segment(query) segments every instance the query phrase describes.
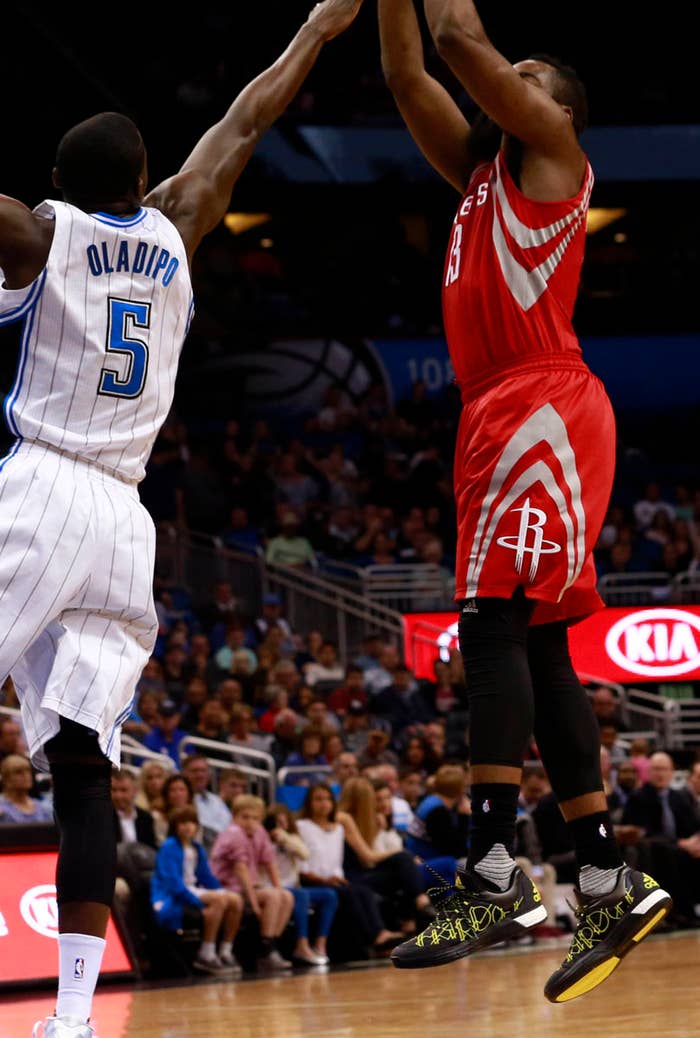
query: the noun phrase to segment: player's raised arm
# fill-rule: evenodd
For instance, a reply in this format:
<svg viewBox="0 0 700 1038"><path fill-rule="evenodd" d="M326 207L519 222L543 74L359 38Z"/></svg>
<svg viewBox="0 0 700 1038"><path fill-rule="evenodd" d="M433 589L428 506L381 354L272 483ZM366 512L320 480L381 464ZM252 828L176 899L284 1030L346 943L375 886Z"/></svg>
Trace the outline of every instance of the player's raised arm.
<svg viewBox="0 0 700 1038"><path fill-rule="evenodd" d="M468 179L467 144L469 125L459 108L445 88L426 71L420 30L413 0L380 0L378 4L382 67L387 84L393 95L399 110L414 140L430 164L461 193Z"/></svg>
<svg viewBox="0 0 700 1038"><path fill-rule="evenodd" d="M566 154L580 154L569 111L549 95L527 71L517 71L489 40L472 0L424 0L426 18L438 52L477 104L505 133L517 138L530 148L552 158Z"/></svg>
<svg viewBox="0 0 700 1038"><path fill-rule="evenodd" d="M345 30L355 18L363 0L325 0L315 6L283 54L269 67L244 88L223 117L204 134L182 166L180 172L151 191L144 201L146 205L161 209L178 226L190 256L203 236L215 227L227 211L233 188L262 136L291 103L314 64L324 44Z"/></svg>
<svg viewBox="0 0 700 1038"><path fill-rule="evenodd" d="M5 286L10 289L16 289L28 286L40 271L45 261L50 240L41 224L24 204L17 200L8 196L0 195L0 267L4 275Z"/></svg>

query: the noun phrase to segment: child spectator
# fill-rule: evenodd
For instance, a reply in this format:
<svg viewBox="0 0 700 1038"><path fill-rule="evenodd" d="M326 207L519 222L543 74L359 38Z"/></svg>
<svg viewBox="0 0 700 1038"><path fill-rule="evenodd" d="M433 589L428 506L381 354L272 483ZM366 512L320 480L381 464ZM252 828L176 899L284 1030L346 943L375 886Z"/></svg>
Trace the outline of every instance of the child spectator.
<svg viewBox="0 0 700 1038"><path fill-rule="evenodd" d="M294 906L294 896L282 886L276 863L274 846L262 824L265 811L264 801L255 795L243 794L235 799L233 805L233 823L218 836L212 849L211 858L213 872L225 887L244 896L246 904L259 920L261 948L258 964L262 970L291 968L292 963L281 956L274 943L286 929ZM270 885L263 885L266 877Z"/></svg>
<svg viewBox="0 0 700 1038"><path fill-rule="evenodd" d="M192 965L196 969L214 974L229 974L241 972L233 954L233 942L240 924L243 905L241 897L236 893L224 890L211 872L204 847L195 840L198 826L197 813L193 806L185 806L173 812L170 823L170 834L157 853L155 867L151 881L151 902L156 920L164 928L177 931L183 927L183 911L190 909L200 910L203 922L201 943ZM221 929L221 940L217 956L216 941Z"/></svg>
<svg viewBox="0 0 700 1038"><path fill-rule="evenodd" d="M275 847L276 860L282 884L291 892L294 898L293 917L297 933L297 939L293 954L293 962L302 965L327 965L329 961L327 954L327 939L338 905L337 892L330 886L301 887L299 870L300 862L308 860L310 852L298 832L292 813L286 804L276 804L268 809L266 824ZM309 912L313 908L316 914L316 937L313 947L309 943Z"/></svg>

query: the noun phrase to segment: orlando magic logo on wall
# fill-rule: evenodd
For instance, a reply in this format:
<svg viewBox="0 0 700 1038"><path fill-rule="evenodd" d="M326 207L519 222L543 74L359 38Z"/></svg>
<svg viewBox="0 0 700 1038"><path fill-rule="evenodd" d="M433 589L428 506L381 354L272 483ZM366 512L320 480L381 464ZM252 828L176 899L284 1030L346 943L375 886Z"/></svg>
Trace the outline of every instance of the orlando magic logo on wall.
<svg viewBox="0 0 700 1038"><path fill-rule="evenodd" d="M218 383L219 391L226 393L230 405L236 401L237 414L287 418L317 413L323 404L328 387L337 386L353 404L360 403L371 384L383 384L390 402L393 396L390 379L378 354L370 343L362 339L332 339L278 340L259 350L242 352L206 366L208 375Z"/></svg>

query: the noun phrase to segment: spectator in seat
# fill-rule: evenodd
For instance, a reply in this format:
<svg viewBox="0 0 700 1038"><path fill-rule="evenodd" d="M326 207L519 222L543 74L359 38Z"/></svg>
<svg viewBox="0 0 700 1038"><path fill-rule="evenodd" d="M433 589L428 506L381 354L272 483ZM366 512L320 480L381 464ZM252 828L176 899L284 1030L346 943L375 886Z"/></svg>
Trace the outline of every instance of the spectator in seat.
<svg viewBox="0 0 700 1038"><path fill-rule="evenodd" d="M337 647L334 642L325 640L318 653L318 660L306 664L303 669L305 682L313 689L317 682L341 682L345 676L345 670L338 658Z"/></svg>
<svg viewBox="0 0 700 1038"><path fill-rule="evenodd" d="M373 713L385 719L390 726L395 739L405 729L411 725L427 723L431 720L433 715L418 689L417 683L410 669L405 664L401 663L394 668L392 683L377 694L372 701Z"/></svg>
<svg viewBox="0 0 700 1038"><path fill-rule="evenodd" d="M328 762L322 751L323 739L323 732L321 728L309 727L303 730L299 738L299 749L294 751L287 757L284 767L293 769L301 767L319 767L323 769L327 768ZM309 786L327 779L328 773L325 769L320 771L299 772L289 775L286 780L287 784Z"/></svg>
<svg viewBox="0 0 700 1038"><path fill-rule="evenodd" d="M226 889L235 891L244 898L246 904L259 920L261 950L258 960L259 968L265 970L291 968L291 963L282 957L275 944L287 926L294 906L293 894L282 886L276 864L274 847L262 823L266 806L261 798L249 794L236 797L233 806L233 821L217 838L211 852L212 870Z"/></svg>
<svg viewBox="0 0 700 1038"><path fill-rule="evenodd" d="M352 699L349 703L346 713L342 721L341 730L346 747L356 754L362 753L366 748L370 730L372 725L367 705L358 699Z"/></svg>
<svg viewBox="0 0 700 1038"><path fill-rule="evenodd" d="M289 709L289 694L286 689L278 686L268 685L265 689L265 696L269 704L267 708L263 710L258 719L258 727L262 733L271 734L274 730L275 721L278 715L284 710Z"/></svg>
<svg viewBox="0 0 700 1038"><path fill-rule="evenodd" d="M406 848L427 863L426 879L436 872L448 883L453 883L458 863L466 857L470 822L471 806L466 793L467 773L461 765L443 765L435 774L430 792L417 806L406 839Z"/></svg>
<svg viewBox="0 0 700 1038"><path fill-rule="evenodd" d="M371 728L368 733L365 749L358 756L358 763L361 771L367 768L383 763L388 763L398 766L399 762L398 756L390 747L390 735L384 728Z"/></svg>
<svg viewBox="0 0 700 1038"><path fill-rule="evenodd" d="M193 734L199 722L201 711L209 696L209 689L207 683L203 678L195 676L188 681L181 709L180 727L188 733Z"/></svg>
<svg viewBox="0 0 700 1038"><path fill-rule="evenodd" d="M673 898L674 907L670 920L680 926L696 925L695 905L700 903L700 815L681 793L672 787L675 767L672 757L667 752L655 752L650 756L648 781L630 795L623 811L622 824L641 827L644 834L642 851L646 851L649 857L648 865L641 859L645 867L659 877L658 882L664 884Z"/></svg>
<svg viewBox="0 0 700 1038"><path fill-rule="evenodd" d="M214 656L214 661L219 671L226 673L230 672L234 653L238 652L245 655L249 664L248 673L253 674L257 668L258 662L256 654L247 644L247 632L241 621L232 621L226 628L224 645L218 649Z"/></svg>
<svg viewBox="0 0 700 1038"><path fill-rule="evenodd" d="M319 488L316 482L308 474L299 471L299 463L293 451L288 451L280 458L277 472L274 477L276 488L276 501L293 509L300 515L306 515L310 507L319 499ZM294 512L288 512L284 514L294 514Z"/></svg>
<svg viewBox="0 0 700 1038"><path fill-rule="evenodd" d="M220 535L222 541L225 546L234 550L243 551L251 554L255 553L260 544L259 531L250 521L247 509L236 505L231 511L229 525Z"/></svg>
<svg viewBox="0 0 700 1038"><path fill-rule="evenodd" d="M177 931L183 927L183 911L188 908L202 911L202 940L192 965L195 969L217 975L241 972L233 954L233 942L238 931L242 915L242 899L237 893L224 890L211 871L205 848L195 839L198 826L197 811L191 806L185 806L172 813L170 827L170 834L158 852L151 882L151 902L156 921L165 928ZM220 933L220 942L217 955L217 939Z"/></svg>
<svg viewBox="0 0 700 1038"><path fill-rule="evenodd" d="M177 769L180 763L179 752L180 744L187 734L180 726L181 713L176 703L169 698L160 703L157 709L156 723L152 731L144 738L143 743L145 747L155 752L168 754Z"/></svg>
<svg viewBox="0 0 700 1038"><path fill-rule="evenodd" d="M367 946L379 949L389 948L402 940L404 935L399 931L391 931L386 928L379 910L374 892L366 885L349 882L344 873L343 863L344 859L345 831L336 820L336 800L330 787L325 782L309 787L297 823L297 829L309 851L309 857L300 864L300 876L303 887L331 887L337 891L340 905L344 905Z"/></svg>
<svg viewBox="0 0 700 1038"><path fill-rule="evenodd" d="M362 641L362 648L360 654L353 659L353 664L359 667L363 673L381 666L381 651L384 643L380 634L373 632L365 636Z"/></svg>
<svg viewBox="0 0 700 1038"><path fill-rule="evenodd" d="M424 780L435 770L433 758L431 749L424 734L417 732L413 734L409 734L400 756L400 767L409 768L420 773Z"/></svg>
<svg viewBox="0 0 700 1038"><path fill-rule="evenodd" d="M138 788L136 778L132 772L125 769L112 772L111 793L114 812L114 825L117 844L142 843L156 850L156 843L153 817L150 812L136 805Z"/></svg>
<svg viewBox="0 0 700 1038"><path fill-rule="evenodd" d="M651 524L655 514L661 510L667 513L670 519L675 519L675 509L670 502L663 500L659 483L655 481L649 481L646 486L644 496L636 501L633 506L633 512L637 528L641 532L645 531Z"/></svg>
<svg viewBox="0 0 700 1038"><path fill-rule="evenodd" d="M306 725L340 733L342 729L341 723L329 709L325 700L322 696L318 695L313 697L306 707L304 712L303 719Z"/></svg>
<svg viewBox="0 0 700 1038"><path fill-rule="evenodd" d="M22 735L22 730L20 725L13 717L5 715L0 715L0 763L6 757L10 755L24 755L27 751L27 747Z"/></svg>
<svg viewBox="0 0 700 1038"><path fill-rule="evenodd" d="M147 686L140 690L128 718L123 727L124 733L142 742L156 725L158 717L158 705L165 696L165 692L159 693ZM156 661L150 660L148 666Z"/></svg>
<svg viewBox="0 0 700 1038"><path fill-rule="evenodd" d="M377 777L371 779L375 793L378 824L378 831L372 848L383 853L395 853L405 848L402 836L395 827L393 816L392 794L389 786L382 778Z"/></svg>
<svg viewBox="0 0 700 1038"><path fill-rule="evenodd" d="M521 788L519 798L519 804L530 816L544 795L552 791L545 771L542 765L534 763L524 767L521 782Z"/></svg>
<svg viewBox="0 0 700 1038"><path fill-rule="evenodd" d="M265 594L263 598L261 615L254 621L253 630L257 643L260 644L264 639L270 626L274 624L281 628L287 640L291 640L293 636L290 625L283 615L281 596L273 591Z"/></svg>
<svg viewBox="0 0 700 1038"><path fill-rule="evenodd" d="M249 793L249 781L245 772L237 768L230 768L221 772L219 776L218 788L218 792L224 802L232 813L233 808L233 803L238 796Z"/></svg>
<svg viewBox="0 0 700 1038"><path fill-rule="evenodd" d="M637 772L639 786L645 783L649 780L650 757L651 749L648 739L644 737L639 737L632 740L629 752L629 758Z"/></svg>
<svg viewBox="0 0 700 1038"><path fill-rule="evenodd" d="M167 699L179 705L183 701L187 682L190 676L187 665L187 654L183 645L177 643L167 644L163 657L163 677L165 685L165 692Z"/></svg>
<svg viewBox="0 0 700 1038"><path fill-rule="evenodd" d="M277 564L297 568L313 567L317 566L316 555L309 539L301 533L301 527L300 520L294 512L285 512L280 521L280 529L278 534L269 540L265 550L265 561L269 564Z"/></svg>
<svg viewBox="0 0 700 1038"><path fill-rule="evenodd" d="M240 617L238 599L234 594L230 581L218 581L212 589L212 597L209 605L199 611L199 616L203 630L210 638L212 650L216 651L224 642L224 632L229 625Z"/></svg>
<svg viewBox="0 0 700 1038"><path fill-rule="evenodd" d="M618 726L614 721L606 721L600 723L600 731L601 745L605 747L609 753L611 768L615 773L621 762L627 759L627 751L620 741Z"/></svg>
<svg viewBox="0 0 700 1038"><path fill-rule="evenodd" d="M298 738L300 726L300 720L297 714L288 708L280 712L275 719L273 738L269 747L269 751L273 758L277 769L281 768L291 752L298 748Z"/></svg>
<svg viewBox="0 0 700 1038"><path fill-rule="evenodd" d="M217 698L210 698L205 701L200 708L198 722L191 734L197 737L224 744L228 738L226 727L227 718ZM220 753L214 748L209 747L207 751L209 756L229 759L228 754Z"/></svg>
<svg viewBox="0 0 700 1038"><path fill-rule="evenodd" d="M333 765L332 784L340 790L348 779L359 775L359 768L356 754L349 750L344 750L336 759Z"/></svg>
<svg viewBox="0 0 700 1038"><path fill-rule="evenodd" d="M343 827L345 834L344 874L349 881L366 884L390 905L392 914L405 934L415 932L417 917L429 908L430 900L425 890L426 885L422 873L411 854L400 847L394 850L378 837L381 831L375 791L370 779L361 775L346 782L338 800L336 818Z"/></svg>
<svg viewBox="0 0 700 1038"><path fill-rule="evenodd" d="M398 769L399 780L398 793L409 806L413 814L419 803L425 794L425 777L422 771L409 765L403 765Z"/></svg>
<svg viewBox="0 0 700 1038"><path fill-rule="evenodd" d="M235 705L242 702L244 698L243 693L243 686L239 680L228 675L218 682L215 689L215 693L226 713L230 716Z"/></svg>
<svg viewBox="0 0 700 1038"><path fill-rule="evenodd" d="M270 741L270 737L261 733L257 729L254 711L252 707L246 703L238 703L232 709L229 722L229 733L227 741L231 746L267 753ZM242 754L240 758L236 758L236 763L249 763L251 759Z"/></svg>
<svg viewBox="0 0 700 1038"><path fill-rule="evenodd" d="M309 851L298 832L293 814L286 804L274 804L268 810L265 823L275 848L276 862L282 884L294 897L293 917L297 938L292 957L293 964L317 966L328 965L327 940L338 907L338 896L334 887L304 887L300 885L300 863L309 859ZM312 907L315 911L315 938L313 946L309 942L309 915Z"/></svg>
<svg viewBox="0 0 700 1038"><path fill-rule="evenodd" d="M231 813L221 797L211 790L212 776L211 768L205 755L193 754L185 759L182 769L182 773L190 782L193 792L193 801L202 827L216 833L223 831L231 822Z"/></svg>
<svg viewBox="0 0 700 1038"><path fill-rule="evenodd" d="M363 671L365 686L371 701L376 694L393 684L394 676L394 671L401 661L398 648L392 643L382 643L376 663Z"/></svg>
<svg viewBox="0 0 700 1038"><path fill-rule="evenodd" d="M306 664L313 662L318 662L318 655L321 647L324 642L323 634L319 630L313 629L303 639L299 638L297 652L293 661L296 668L301 672Z"/></svg>
<svg viewBox="0 0 700 1038"><path fill-rule="evenodd" d="M391 792L392 814L392 826L401 833L405 833L413 819L413 811L410 805L401 793L399 778L399 770L394 764L382 763L372 768L369 777L373 780L380 780L388 786Z"/></svg>
<svg viewBox="0 0 700 1038"><path fill-rule="evenodd" d="M138 807L150 813L154 826L154 833L157 847L161 845L167 836L168 823L163 796L163 789L168 776L173 772L165 765L161 764L156 760L152 759L144 761L140 768L138 782L138 788L135 802Z"/></svg>
<svg viewBox="0 0 700 1038"><path fill-rule="evenodd" d="M2 790L0 797L0 823L53 823L53 811L51 805L30 795L34 782L34 774L30 761L25 757L18 754L7 754L0 765L0 779Z"/></svg>
<svg viewBox="0 0 700 1038"><path fill-rule="evenodd" d="M326 759L329 766L333 767L335 762L340 754L346 749L341 735L336 731L328 729L322 729L323 741L322 752Z"/></svg>
<svg viewBox="0 0 700 1038"><path fill-rule="evenodd" d="M342 719L347 712L349 705L353 700L366 704L369 700L364 687L363 671L361 667L356 664L349 664L345 671L343 682L330 693L327 699L328 708L337 716Z"/></svg>
<svg viewBox="0 0 700 1038"><path fill-rule="evenodd" d="M149 811L139 807L136 802L138 786L135 775L126 769L112 771L111 794L114 813L113 818L116 842L116 879L114 895L114 904L121 913L122 920L131 937L138 960L146 959L146 921L150 913L150 879L155 862L157 848L153 817Z"/></svg>
<svg viewBox="0 0 700 1038"><path fill-rule="evenodd" d="M590 697L593 710L600 725L609 722L616 724L619 732L626 730L622 716L621 706L614 692L608 686L600 686L593 691Z"/></svg>
<svg viewBox="0 0 700 1038"><path fill-rule="evenodd" d="M173 812L185 806L194 806L193 799L193 792L190 780L180 773L172 773L164 781L162 793L163 805L162 820L158 812L153 812L154 823L157 845L161 846L169 836L170 818ZM203 833L200 825L197 834L198 841L202 842Z"/></svg>

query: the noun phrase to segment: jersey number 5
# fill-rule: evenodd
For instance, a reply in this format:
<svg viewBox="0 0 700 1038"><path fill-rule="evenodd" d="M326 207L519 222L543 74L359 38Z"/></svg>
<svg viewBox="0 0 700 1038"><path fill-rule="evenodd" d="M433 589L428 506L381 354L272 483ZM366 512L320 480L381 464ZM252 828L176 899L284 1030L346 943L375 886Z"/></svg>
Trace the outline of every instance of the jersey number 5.
<svg viewBox="0 0 700 1038"><path fill-rule="evenodd" d="M147 343L132 334L134 330L148 330L150 326L150 303L142 303L110 297L107 302L109 306L106 351L108 358L113 358L113 367L104 366L101 372L98 393L107 396L133 398L140 396L143 390L147 373L149 353ZM116 355L127 358L117 365Z"/></svg>

